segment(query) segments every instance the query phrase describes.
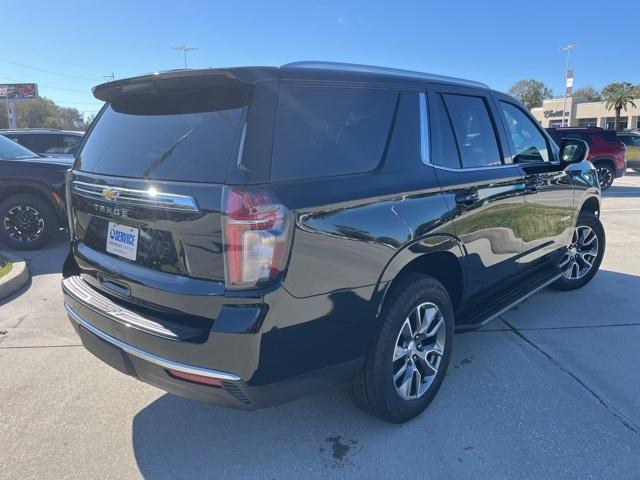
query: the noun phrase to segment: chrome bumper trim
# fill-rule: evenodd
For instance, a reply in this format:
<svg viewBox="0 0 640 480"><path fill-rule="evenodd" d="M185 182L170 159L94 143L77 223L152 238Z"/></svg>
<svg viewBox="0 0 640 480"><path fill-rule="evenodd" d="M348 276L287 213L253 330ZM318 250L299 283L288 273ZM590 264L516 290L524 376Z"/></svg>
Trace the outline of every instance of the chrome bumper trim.
<svg viewBox="0 0 640 480"><path fill-rule="evenodd" d="M142 350L119 340L96 328L84 319L67 304L65 302L64 306L70 318L75 322L93 334L105 341L121 349L129 354L167 369L223 380L240 381L240 377L232 373L204 368L185 364L166 359Z"/></svg>

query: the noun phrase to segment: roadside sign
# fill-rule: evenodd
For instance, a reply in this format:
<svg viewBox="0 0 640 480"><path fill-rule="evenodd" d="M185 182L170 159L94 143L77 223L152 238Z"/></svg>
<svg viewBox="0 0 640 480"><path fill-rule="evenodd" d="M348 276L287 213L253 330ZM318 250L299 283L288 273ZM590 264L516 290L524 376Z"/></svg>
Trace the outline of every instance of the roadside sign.
<svg viewBox="0 0 640 480"><path fill-rule="evenodd" d="M38 97L38 91L37 84L29 83L25 83L21 84L0 84L0 99L5 100L15 101L32 100Z"/></svg>

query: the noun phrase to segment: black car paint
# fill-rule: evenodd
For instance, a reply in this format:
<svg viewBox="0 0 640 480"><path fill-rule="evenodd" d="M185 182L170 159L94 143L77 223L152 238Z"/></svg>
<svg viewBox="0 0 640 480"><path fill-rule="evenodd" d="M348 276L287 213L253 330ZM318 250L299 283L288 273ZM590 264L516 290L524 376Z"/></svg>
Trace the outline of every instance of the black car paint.
<svg viewBox="0 0 640 480"><path fill-rule="evenodd" d="M511 287L509 280L558 255L568 243L580 208L591 198L598 202L599 192L590 163L561 165L551 140L542 129L555 162L541 166L514 164L512 148L495 102L499 99L515 100L477 85L337 69L257 69L224 70L225 76L259 79L254 95L262 100L247 114L257 119L247 130L243 161L252 167L230 171L227 183L250 189L265 188L294 214L295 229L287 271L277 282L261 289L241 291L225 290L222 262L212 263L212 254L223 254L220 226L222 186L109 177L82 172L82 151L70 179L140 189L153 186L167 193L193 195L201 209L199 213L156 213L133 207L126 218L96 210L95 203L72 194L70 200L74 214L72 252L65 266L63 286L66 304L74 313L113 338L169 360L235 374L241 379L217 389L172 378L163 368L112 348L72 321L87 347L107 362L160 388L199 400L241 408L259 408L349 381L361 366L383 302L393 279L413 262L439 257L457 264L463 280L455 305L458 311L475 302L490 303L497 291ZM382 164L374 172L294 181L269 182L263 147L269 145L278 82L364 85L401 91L396 121ZM423 154L417 118L419 103L440 90L483 96L489 102L501 149L503 166L455 171L430 164ZM83 243L91 220L124 222L142 228L171 230L179 248L176 257L158 256L159 268L117 258ZM117 320L118 309L144 312L160 324L170 319L180 325L171 335L187 335L183 341L144 325ZM96 97L107 100L138 81L155 82L156 76L113 82L95 90ZM538 224L527 239L512 223L514 215ZM191 77L201 81L206 74L186 71L166 74L172 84ZM93 305L91 294L112 301L111 315ZM91 287L89 297L83 297L71 280L79 278Z"/></svg>
<svg viewBox="0 0 640 480"><path fill-rule="evenodd" d="M65 174L71 167L74 161L61 158L33 157L31 158L24 158L0 160L0 201L12 195L23 193L36 195L47 200L54 209L60 226L66 226L67 220L64 204L57 199L65 199Z"/></svg>

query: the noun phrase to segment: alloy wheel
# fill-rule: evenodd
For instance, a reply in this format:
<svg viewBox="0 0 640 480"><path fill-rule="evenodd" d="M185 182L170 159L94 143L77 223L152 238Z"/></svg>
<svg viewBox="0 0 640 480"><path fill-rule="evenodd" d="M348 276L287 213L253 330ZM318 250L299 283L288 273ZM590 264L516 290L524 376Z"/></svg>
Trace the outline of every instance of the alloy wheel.
<svg viewBox="0 0 640 480"><path fill-rule="evenodd" d="M41 236L45 228L45 222L41 213L34 208L28 205L17 205L8 210L5 215L3 221L3 226L9 237L16 241L28 243L35 241Z"/></svg>
<svg viewBox="0 0 640 480"><path fill-rule="evenodd" d="M601 189L606 189L610 187L613 182L613 175L610 168L602 166L597 168L598 178Z"/></svg>
<svg viewBox="0 0 640 480"><path fill-rule="evenodd" d="M576 280L585 276L592 268L598 254L599 244L597 235L594 229L586 225L582 225L575 228L571 244L565 253L560 263L560 267L563 277L569 280Z"/></svg>
<svg viewBox="0 0 640 480"><path fill-rule="evenodd" d="M429 301L416 306L406 318L402 325L395 344L392 361L393 381L398 395L405 400L414 400L424 395L434 381L444 353L445 343L445 324L443 314L437 306Z"/></svg>

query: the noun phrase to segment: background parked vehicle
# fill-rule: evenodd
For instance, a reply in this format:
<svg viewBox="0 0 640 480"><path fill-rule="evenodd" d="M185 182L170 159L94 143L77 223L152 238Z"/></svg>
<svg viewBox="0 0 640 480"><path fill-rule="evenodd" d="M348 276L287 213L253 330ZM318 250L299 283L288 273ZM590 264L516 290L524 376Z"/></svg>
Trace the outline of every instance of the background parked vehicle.
<svg viewBox="0 0 640 480"><path fill-rule="evenodd" d="M625 145L617 137L616 132L596 127L583 128L566 127L562 128L547 128L547 131L559 146L562 138L570 138L584 140L589 146L589 153L588 160L595 165L597 169L600 186L603 191L611 187L615 178L622 177L625 173L626 168L625 151Z"/></svg>
<svg viewBox="0 0 640 480"><path fill-rule="evenodd" d="M43 157L33 152L5 137L0 135L0 241L12 249L25 250L42 248L48 241L53 233L67 223L64 207L64 188L65 172L72 166L72 159Z"/></svg>
<svg viewBox="0 0 640 480"><path fill-rule="evenodd" d="M0 134L20 144L35 153L51 157L73 157L75 154L84 135L84 132L67 130L49 129L19 129L15 130L1 130Z"/></svg>
<svg viewBox="0 0 640 480"><path fill-rule="evenodd" d="M110 82L96 87L93 94L107 104L91 127L66 184L72 247L64 267L62 284L68 316L86 348L114 368L178 395L245 410L265 407L342 383L350 383L353 399L362 409L390 422L404 422L422 412L434 397L446 375L455 329L476 329L548 284L564 290L580 288L595 276L604 252L605 235L598 217L599 193L594 166L585 160L587 145L582 140L566 139L557 147L520 102L477 82L385 68L302 61L280 67L252 67L174 71Z"/></svg>
<svg viewBox="0 0 640 480"><path fill-rule="evenodd" d="M629 132L622 132L617 134L619 139L626 145L626 155L627 167L640 172L640 132L636 131L636 132L631 131Z"/></svg>

